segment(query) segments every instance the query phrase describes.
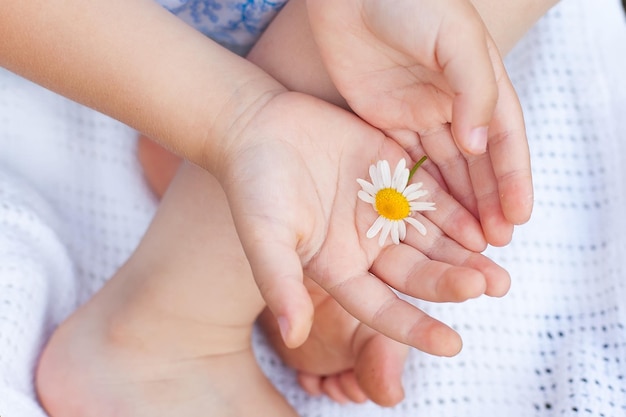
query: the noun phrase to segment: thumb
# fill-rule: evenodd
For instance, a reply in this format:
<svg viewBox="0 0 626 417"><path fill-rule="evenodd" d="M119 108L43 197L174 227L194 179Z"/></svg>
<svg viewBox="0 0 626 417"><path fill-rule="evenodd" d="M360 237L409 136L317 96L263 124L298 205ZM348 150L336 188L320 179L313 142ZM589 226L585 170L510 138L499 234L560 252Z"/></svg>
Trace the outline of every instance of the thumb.
<svg viewBox="0 0 626 417"><path fill-rule="evenodd" d="M303 276L302 265L298 255L293 247L283 244L276 240L257 240L248 245L241 238L257 285L264 300L276 319L285 345L290 348L296 348L306 341L312 325L314 308L310 296L303 283Z"/></svg>
<svg viewBox="0 0 626 417"><path fill-rule="evenodd" d="M480 17L473 7L468 4L471 9L467 11L476 17L472 18L466 13L464 19L460 17L449 22L450 28L442 31L441 39L438 43L436 53L444 75L454 95L452 111L452 134L460 149L467 153L476 155L484 153L487 147L488 130L498 99L498 87L493 63L502 60Z"/></svg>

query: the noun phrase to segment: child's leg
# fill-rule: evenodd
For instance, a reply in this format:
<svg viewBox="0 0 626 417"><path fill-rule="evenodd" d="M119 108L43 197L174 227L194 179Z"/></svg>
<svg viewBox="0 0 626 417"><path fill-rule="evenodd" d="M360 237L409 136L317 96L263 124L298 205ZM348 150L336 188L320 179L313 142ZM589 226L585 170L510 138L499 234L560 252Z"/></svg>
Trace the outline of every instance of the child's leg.
<svg viewBox="0 0 626 417"><path fill-rule="evenodd" d="M51 416L69 417L124 416L132 417L187 416L269 416L292 417L297 415L261 372L252 353L250 337L253 324L263 305L231 221L226 201L218 184L211 176L190 165L185 165L170 187L148 232L131 258L97 295L58 328L43 353L37 373L37 389L42 403Z"/></svg>
<svg viewBox="0 0 626 417"><path fill-rule="evenodd" d="M315 317L310 338L301 349L292 350L284 347L275 319L267 309L261 317L261 323L269 338L281 357L298 372L301 385L311 394L327 394L337 401L347 400L360 402L368 398L382 405L393 405L403 398L402 380L401 376L408 347L399 344L367 328L347 313L316 284L309 280L307 284L316 307ZM181 163L175 156L142 135L139 139L138 153L147 181L151 186L157 197L162 197L172 178L167 175ZM219 235L214 234L212 243L221 245ZM353 335L360 334L359 343L353 343ZM242 256L240 246L237 241L237 254ZM196 176L210 176L207 174L195 172ZM193 180L202 183L201 179ZM231 214L225 214L229 219ZM204 193L212 192L207 189ZM225 269L230 267L224 264Z"/></svg>

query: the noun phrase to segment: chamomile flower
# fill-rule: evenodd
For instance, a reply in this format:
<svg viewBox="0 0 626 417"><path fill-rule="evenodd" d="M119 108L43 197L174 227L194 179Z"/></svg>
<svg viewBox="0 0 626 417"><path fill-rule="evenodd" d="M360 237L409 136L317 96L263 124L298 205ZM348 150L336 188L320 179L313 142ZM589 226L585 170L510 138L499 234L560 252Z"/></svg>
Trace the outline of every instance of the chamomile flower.
<svg viewBox="0 0 626 417"><path fill-rule="evenodd" d="M382 247L390 234L393 243L398 244L406 237L406 222L412 226L423 235L426 235L426 228L421 222L410 216L416 211L430 211L435 210L435 202L415 201L429 193L422 189L422 183L407 184L415 169L426 159L422 158L411 172L406 167L406 162L403 158L398 162L392 177L389 164L386 160L381 160L375 165L370 165L369 172L372 183L361 179L356 179L362 189L358 193L358 197L365 202L370 203L379 215L365 235L371 239L380 232L378 244Z"/></svg>

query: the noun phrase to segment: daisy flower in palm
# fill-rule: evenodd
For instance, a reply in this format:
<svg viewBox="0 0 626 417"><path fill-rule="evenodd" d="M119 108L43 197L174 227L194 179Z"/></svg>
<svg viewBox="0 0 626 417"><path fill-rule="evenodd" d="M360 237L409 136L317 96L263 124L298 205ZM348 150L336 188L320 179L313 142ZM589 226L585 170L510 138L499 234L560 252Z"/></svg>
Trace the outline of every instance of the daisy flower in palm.
<svg viewBox="0 0 626 417"><path fill-rule="evenodd" d="M393 243L398 244L406 237L406 222L412 226L423 235L426 235L426 228L422 223L411 216L415 211L430 211L435 210L435 202L416 201L429 193L422 189L422 183L407 184L418 167L426 160L425 156L414 166L411 171L407 168L405 159L399 160L392 177L389 164L386 160L381 160L375 165L370 165L369 172L372 183L361 179L356 179L362 189L357 193L360 199L371 204L379 216L374 222L366 234L368 238L372 238L380 232L378 243L382 247L390 234Z"/></svg>

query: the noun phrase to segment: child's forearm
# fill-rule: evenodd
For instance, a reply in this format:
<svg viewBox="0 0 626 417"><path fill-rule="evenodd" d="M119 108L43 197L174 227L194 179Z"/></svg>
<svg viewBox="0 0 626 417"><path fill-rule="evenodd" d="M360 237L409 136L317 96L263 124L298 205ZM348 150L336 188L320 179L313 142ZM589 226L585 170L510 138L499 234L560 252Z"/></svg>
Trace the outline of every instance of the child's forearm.
<svg viewBox="0 0 626 417"><path fill-rule="evenodd" d="M215 165L214 158L220 158L223 137L242 115L282 88L278 83L255 66L219 46L191 28L150 0L66 0L62 2L36 1L3 1L0 5L0 65L50 89L112 116L160 141L177 152L210 169Z"/></svg>

